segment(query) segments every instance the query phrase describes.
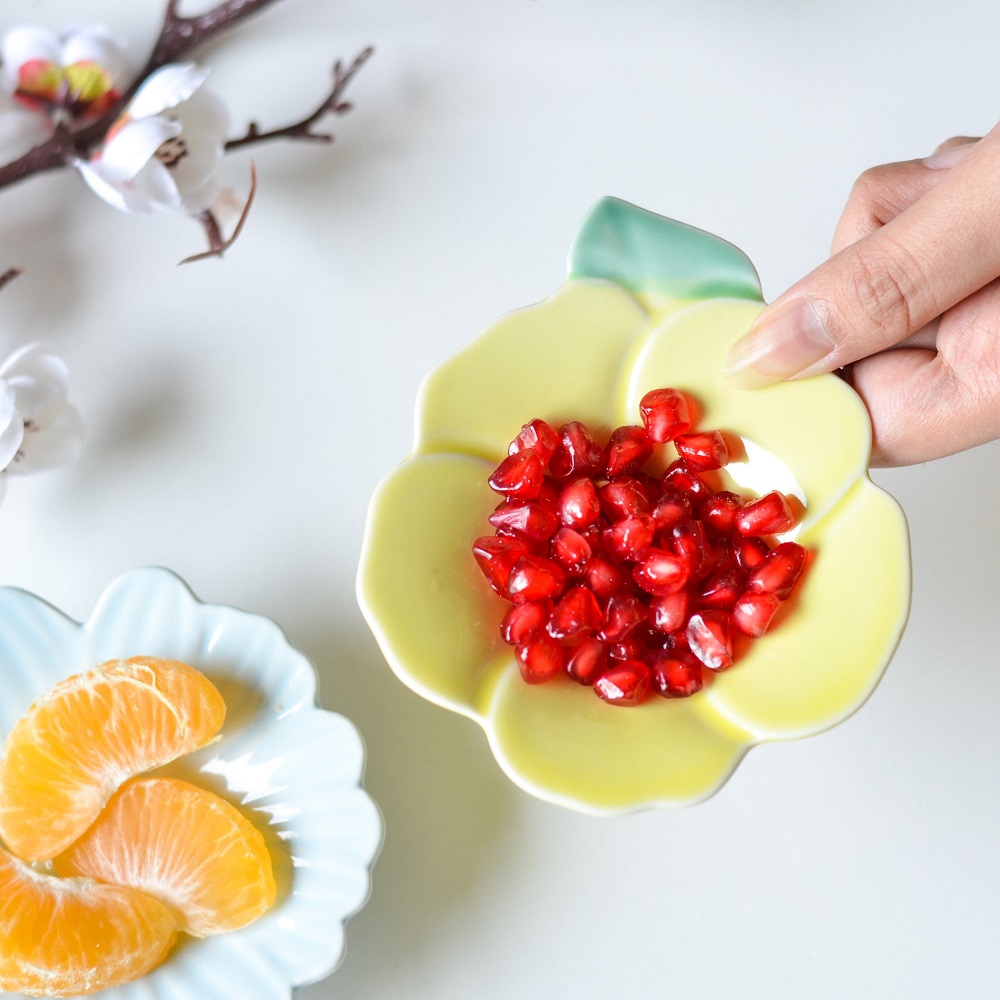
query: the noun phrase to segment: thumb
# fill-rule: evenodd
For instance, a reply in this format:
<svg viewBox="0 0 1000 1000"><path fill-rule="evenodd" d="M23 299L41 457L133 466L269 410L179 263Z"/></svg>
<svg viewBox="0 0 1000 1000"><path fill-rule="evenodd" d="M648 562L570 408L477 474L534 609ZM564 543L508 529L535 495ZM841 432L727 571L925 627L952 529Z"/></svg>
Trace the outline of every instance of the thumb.
<svg viewBox="0 0 1000 1000"><path fill-rule="evenodd" d="M733 345L726 360L726 375L740 388L755 388L782 380L830 371L899 343L1000 274L1000 200L995 193L995 178L1000 170L1000 125L954 167L947 178L889 223L838 253L793 286L760 314L747 334Z"/></svg>

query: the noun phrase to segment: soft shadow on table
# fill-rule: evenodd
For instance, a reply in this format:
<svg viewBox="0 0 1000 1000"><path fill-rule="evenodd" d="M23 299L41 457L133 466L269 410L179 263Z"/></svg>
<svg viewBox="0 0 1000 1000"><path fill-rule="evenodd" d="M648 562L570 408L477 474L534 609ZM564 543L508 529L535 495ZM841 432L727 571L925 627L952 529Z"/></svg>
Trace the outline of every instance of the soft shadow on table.
<svg viewBox="0 0 1000 1000"><path fill-rule="evenodd" d="M377 981L408 965L436 944L436 939L490 877L491 865L517 811L519 793L497 767L484 735L476 724L427 702L395 679L358 612L352 605L336 616L283 621L294 643L315 665L319 674L321 705L346 716L360 729L368 750L365 786L382 811L385 822L385 843L373 871L372 895L364 910L348 924L346 959L329 984L305 991L303 997L348 996L377 995ZM315 592L299 605L313 611L319 607Z"/></svg>

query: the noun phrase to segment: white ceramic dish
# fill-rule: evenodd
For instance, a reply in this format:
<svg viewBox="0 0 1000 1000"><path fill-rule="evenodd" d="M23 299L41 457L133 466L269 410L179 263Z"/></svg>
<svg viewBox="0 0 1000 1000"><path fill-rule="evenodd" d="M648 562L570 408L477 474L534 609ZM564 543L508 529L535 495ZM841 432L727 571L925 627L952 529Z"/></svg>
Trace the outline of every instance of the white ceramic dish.
<svg viewBox="0 0 1000 1000"><path fill-rule="evenodd" d="M18 589L0 587L0 741L36 698L61 679L108 659L148 654L182 660L204 672L218 686L228 705L220 741L169 766L168 770L228 797L263 829L271 847L279 889L275 906L258 921L237 932L201 940L183 938L160 967L138 981L95 994L105 1000L288 1000L294 988L314 982L333 972L344 954L344 922L364 905L370 892L370 868L380 848L383 828L380 812L361 786L365 749L356 728L344 717L316 707L316 671L273 621L232 608L201 603L178 577L165 569L147 568L125 573L106 589L88 620L79 624L34 595Z"/></svg>

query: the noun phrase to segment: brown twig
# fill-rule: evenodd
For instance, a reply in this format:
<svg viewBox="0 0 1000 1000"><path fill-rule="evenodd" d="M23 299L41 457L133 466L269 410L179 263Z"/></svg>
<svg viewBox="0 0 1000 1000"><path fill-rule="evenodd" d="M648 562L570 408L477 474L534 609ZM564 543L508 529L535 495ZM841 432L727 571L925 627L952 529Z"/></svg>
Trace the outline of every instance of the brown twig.
<svg viewBox="0 0 1000 1000"><path fill-rule="evenodd" d="M185 258L178 263L181 265L214 257L222 257L227 250L233 245L240 235L246 222L256 194L257 186L257 178L255 166L251 161L251 184L247 200L232 233L227 240L223 237L221 228L214 214L209 210L202 212L197 218L202 225L209 241L209 250Z"/></svg>
<svg viewBox="0 0 1000 1000"><path fill-rule="evenodd" d="M328 133L314 132L311 127L327 114L341 114L351 109L352 105L342 100L342 95L351 80L373 53L374 49L369 46L360 53L345 70L340 59L335 64L333 70L333 85L329 94L311 114L299 121L284 127L262 132L255 122L251 122L244 136L228 141L225 146L226 152L251 144L279 138L326 142L332 142L333 136Z"/></svg>
<svg viewBox="0 0 1000 1000"><path fill-rule="evenodd" d="M0 275L0 291L8 284L19 276L23 272L17 268L10 268L7 271Z"/></svg>

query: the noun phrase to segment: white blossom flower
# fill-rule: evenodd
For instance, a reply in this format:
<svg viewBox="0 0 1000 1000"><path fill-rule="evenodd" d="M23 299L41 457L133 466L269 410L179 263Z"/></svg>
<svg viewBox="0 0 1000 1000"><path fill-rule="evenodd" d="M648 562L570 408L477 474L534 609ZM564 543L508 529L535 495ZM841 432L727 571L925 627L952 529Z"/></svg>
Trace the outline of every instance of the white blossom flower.
<svg viewBox="0 0 1000 1000"><path fill-rule="evenodd" d="M0 469L9 474L27 474L64 464L76 457L82 443L83 427L79 413L68 399L68 369L63 360L40 344L29 344L16 351L0 364ZM0 489L7 478L0 475Z"/></svg>
<svg viewBox="0 0 1000 1000"><path fill-rule="evenodd" d="M3 88L25 107L51 115L64 113L74 118L97 117L121 97L120 80L126 68L124 44L110 35L103 26L86 26L59 35L45 28L26 25L11 29L0 41Z"/></svg>
<svg viewBox="0 0 1000 1000"><path fill-rule="evenodd" d="M208 209L223 192L215 173L224 153L228 123L226 108L219 98L201 87L209 72L192 64L170 64L156 71L142 84L118 121L112 126L102 148L91 158L76 165L92 190L111 205L125 212L149 212L157 210L180 215L196 215Z"/></svg>

